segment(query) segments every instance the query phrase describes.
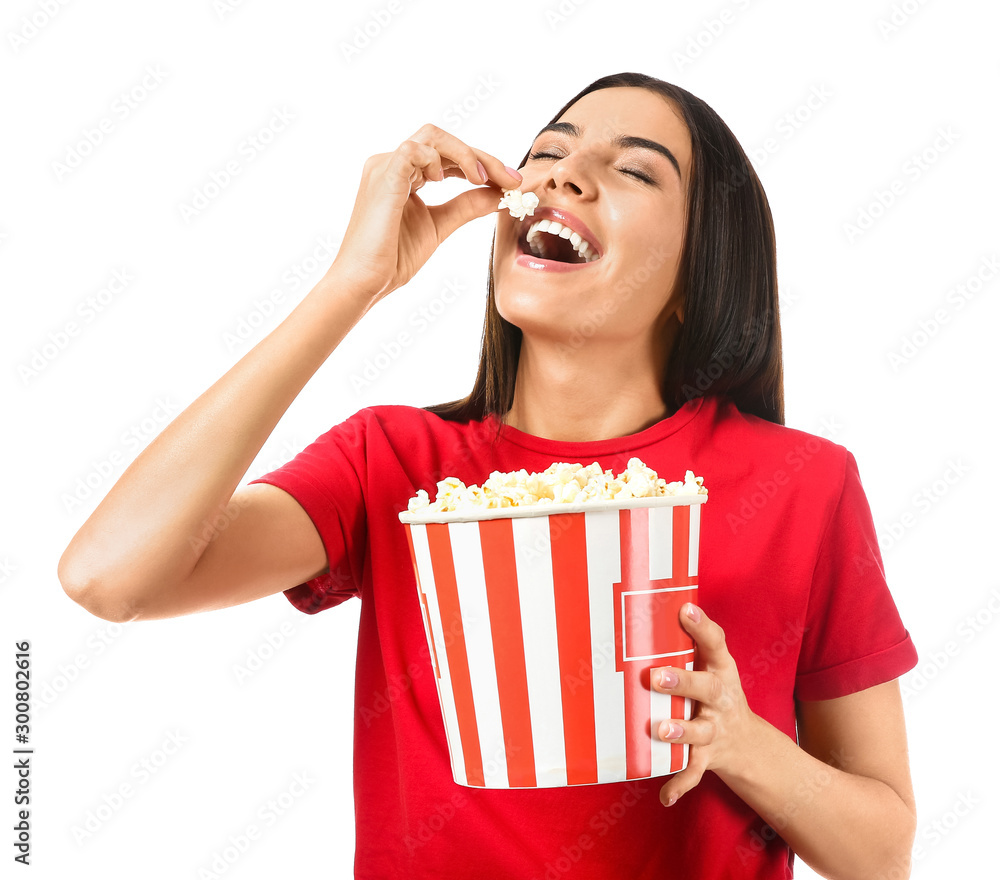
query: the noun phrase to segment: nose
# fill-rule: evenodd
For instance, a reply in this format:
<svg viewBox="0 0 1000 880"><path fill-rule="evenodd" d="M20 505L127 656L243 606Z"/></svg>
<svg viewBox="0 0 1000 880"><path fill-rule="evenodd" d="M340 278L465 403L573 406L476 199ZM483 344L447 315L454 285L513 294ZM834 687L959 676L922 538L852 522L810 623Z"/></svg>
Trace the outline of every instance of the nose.
<svg viewBox="0 0 1000 880"><path fill-rule="evenodd" d="M543 183L545 189L551 191L565 189L578 196L590 196L595 190L591 167L589 165L590 160L580 151L576 151L570 155L552 162Z"/></svg>

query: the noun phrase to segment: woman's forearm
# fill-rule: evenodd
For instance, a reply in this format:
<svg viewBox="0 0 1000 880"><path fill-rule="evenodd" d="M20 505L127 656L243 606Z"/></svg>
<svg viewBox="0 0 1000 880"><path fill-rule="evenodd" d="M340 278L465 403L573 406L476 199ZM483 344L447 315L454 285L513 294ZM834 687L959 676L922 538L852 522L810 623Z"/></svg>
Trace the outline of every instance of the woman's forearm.
<svg viewBox="0 0 1000 880"><path fill-rule="evenodd" d="M882 781L845 772L814 757L762 718L754 716L753 733L745 748L746 761L725 773L716 771L726 784L762 817L812 869L831 880L877 880L881 877L908 877L916 818L898 794ZM831 754L830 761L836 764L839 756Z"/></svg>
<svg viewBox="0 0 1000 880"><path fill-rule="evenodd" d="M67 593L90 608L102 608L113 619L131 619L130 609L138 607L143 596L165 584L176 583L191 573L205 546L199 538L220 516L224 517L235 489L288 406L371 304L371 294L340 271L335 263L302 302L268 335L171 422L130 465L73 538L59 561L59 578Z"/></svg>

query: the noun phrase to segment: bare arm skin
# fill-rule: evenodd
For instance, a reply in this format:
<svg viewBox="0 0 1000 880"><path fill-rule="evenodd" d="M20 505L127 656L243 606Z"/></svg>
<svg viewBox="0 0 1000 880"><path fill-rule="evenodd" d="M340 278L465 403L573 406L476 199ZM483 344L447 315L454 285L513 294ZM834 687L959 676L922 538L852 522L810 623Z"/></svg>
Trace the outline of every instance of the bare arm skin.
<svg viewBox="0 0 1000 880"><path fill-rule="evenodd" d="M709 768L768 823L811 868L829 880L870 880L910 876L910 855L916 831L916 812L907 752L905 722L898 683L894 680L836 699L795 703L799 744L750 710L721 627L700 611L697 622L682 611L680 621L692 636L705 663L705 670L668 669L677 679L670 687L660 683L660 670L651 670L651 683L657 691L692 697L700 703L695 719L662 721L657 732L662 739L693 745L688 767L675 775L661 788L660 801L669 806L698 783ZM680 735L671 736L670 726L681 729Z"/></svg>
<svg viewBox="0 0 1000 880"><path fill-rule="evenodd" d="M248 486L236 491L238 483L297 393L367 309L363 293L338 280L332 271L278 327L168 425L134 461L69 544L60 561L59 576L67 593L92 613L116 621L172 616L238 604L279 591L322 571L327 563L324 547L309 517L291 497L274 487Z"/></svg>
<svg viewBox="0 0 1000 880"><path fill-rule="evenodd" d="M240 481L287 408L344 337L375 303L409 281L443 240L465 222L496 211L499 188L519 185L499 159L469 146L436 126L426 125L393 152L372 156L365 164L357 200L338 255L324 277L282 323L170 423L131 464L73 538L59 561L58 576L66 593L93 614L112 621L163 618L239 604L284 590L325 570L328 564L320 536L302 507L279 488L258 484L237 489ZM477 162L496 183L476 186L441 205L427 207L415 192L428 181L456 175L476 184L486 184Z"/></svg>

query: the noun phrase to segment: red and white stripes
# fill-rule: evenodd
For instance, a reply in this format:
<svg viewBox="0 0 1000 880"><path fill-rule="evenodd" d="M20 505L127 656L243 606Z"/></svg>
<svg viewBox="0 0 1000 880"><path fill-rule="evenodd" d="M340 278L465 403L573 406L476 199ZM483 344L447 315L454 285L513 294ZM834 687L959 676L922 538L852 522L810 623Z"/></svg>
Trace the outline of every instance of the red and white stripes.
<svg viewBox="0 0 1000 880"><path fill-rule="evenodd" d="M456 783L491 788L560 786L621 781L673 773L687 765L687 745L663 743L651 734L651 726L666 718L690 718L691 700L661 694L649 688L649 667L664 665L693 667L693 644L677 620L682 603L696 598L700 504L503 518L473 522L404 524L415 567L425 627L432 655Z"/></svg>

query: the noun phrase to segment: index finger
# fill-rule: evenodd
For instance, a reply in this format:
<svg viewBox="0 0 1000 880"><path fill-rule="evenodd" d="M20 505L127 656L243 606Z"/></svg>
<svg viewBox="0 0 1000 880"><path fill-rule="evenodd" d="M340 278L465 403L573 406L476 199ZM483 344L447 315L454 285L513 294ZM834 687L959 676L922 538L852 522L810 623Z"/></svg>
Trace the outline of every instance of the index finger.
<svg viewBox="0 0 1000 880"><path fill-rule="evenodd" d="M487 184L490 180L505 188L515 188L520 185L522 177L516 170L504 165L501 160L482 150L473 148L449 132L429 123L421 127L410 139L432 147L437 150L441 157L444 176L464 176L469 182Z"/></svg>
<svg viewBox="0 0 1000 880"><path fill-rule="evenodd" d="M650 670L650 683L652 688L660 693L666 693L677 696L684 696L700 704L714 705L722 695L721 680L714 672L689 670L682 667L655 667ZM664 673L668 674L665 682Z"/></svg>
<svg viewBox="0 0 1000 880"><path fill-rule="evenodd" d="M704 668L720 669L734 663L726 643L725 634L721 626L709 618L699 606L689 602L682 606L679 616L682 627L690 634L695 643L697 652Z"/></svg>

